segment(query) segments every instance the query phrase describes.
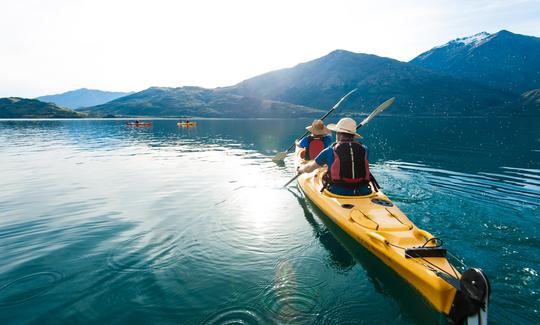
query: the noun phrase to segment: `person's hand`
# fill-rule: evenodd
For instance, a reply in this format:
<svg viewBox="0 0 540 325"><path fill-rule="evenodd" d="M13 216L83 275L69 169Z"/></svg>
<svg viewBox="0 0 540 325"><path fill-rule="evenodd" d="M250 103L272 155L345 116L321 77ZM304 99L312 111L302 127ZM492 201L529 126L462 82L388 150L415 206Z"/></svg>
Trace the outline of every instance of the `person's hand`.
<svg viewBox="0 0 540 325"><path fill-rule="evenodd" d="M304 166L298 166L297 169L297 174L299 174L299 175L303 173L304 173L303 168L302 167Z"/></svg>

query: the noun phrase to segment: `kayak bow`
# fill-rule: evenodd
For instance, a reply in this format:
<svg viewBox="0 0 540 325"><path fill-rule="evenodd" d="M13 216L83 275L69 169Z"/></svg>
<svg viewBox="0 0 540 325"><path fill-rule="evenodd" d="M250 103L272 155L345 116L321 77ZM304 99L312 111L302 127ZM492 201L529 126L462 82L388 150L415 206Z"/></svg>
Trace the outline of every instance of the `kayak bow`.
<svg viewBox="0 0 540 325"><path fill-rule="evenodd" d="M336 195L323 188L322 179L327 170L325 166L312 172L299 175L297 181L300 188L304 193L320 210L349 235L396 272L411 285L438 311L448 316L453 323L487 324L487 303L489 295L489 283L484 273L478 269L470 269L461 274L446 258L447 251L442 246L442 242L431 234L415 226L407 217L379 188L374 179L371 184L374 193L364 196L344 196ZM297 166L304 163L297 148L296 157Z"/></svg>

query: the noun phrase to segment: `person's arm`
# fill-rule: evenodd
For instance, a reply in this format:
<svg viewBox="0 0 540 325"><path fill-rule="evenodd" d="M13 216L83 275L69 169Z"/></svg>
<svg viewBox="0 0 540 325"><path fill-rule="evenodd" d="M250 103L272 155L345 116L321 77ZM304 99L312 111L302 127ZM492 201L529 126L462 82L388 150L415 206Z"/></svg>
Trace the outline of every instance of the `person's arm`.
<svg viewBox="0 0 540 325"><path fill-rule="evenodd" d="M313 171L320 167L322 167L315 162L317 161L311 161L303 165L298 168L298 172L299 174L312 172Z"/></svg>
<svg viewBox="0 0 540 325"><path fill-rule="evenodd" d="M313 171L317 169L326 164L327 160L327 155L330 151L329 152L328 148L320 152L319 154L314 160L299 167L298 172L299 173L308 173Z"/></svg>
<svg viewBox="0 0 540 325"><path fill-rule="evenodd" d="M325 148L330 147L332 145L333 141L333 139L331 135L326 135L324 138L323 143L324 141L325 147Z"/></svg>

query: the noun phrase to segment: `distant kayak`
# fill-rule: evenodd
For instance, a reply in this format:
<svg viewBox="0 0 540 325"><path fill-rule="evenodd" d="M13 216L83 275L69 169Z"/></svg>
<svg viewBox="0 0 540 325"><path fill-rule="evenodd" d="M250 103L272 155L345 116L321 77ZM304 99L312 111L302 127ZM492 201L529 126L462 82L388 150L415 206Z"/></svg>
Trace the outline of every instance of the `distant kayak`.
<svg viewBox="0 0 540 325"><path fill-rule="evenodd" d="M126 126L152 126L152 123L150 122L126 122Z"/></svg>
<svg viewBox="0 0 540 325"><path fill-rule="evenodd" d="M197 122L178 122L177 125L180 126L196 126L197 124Z"/></svg>

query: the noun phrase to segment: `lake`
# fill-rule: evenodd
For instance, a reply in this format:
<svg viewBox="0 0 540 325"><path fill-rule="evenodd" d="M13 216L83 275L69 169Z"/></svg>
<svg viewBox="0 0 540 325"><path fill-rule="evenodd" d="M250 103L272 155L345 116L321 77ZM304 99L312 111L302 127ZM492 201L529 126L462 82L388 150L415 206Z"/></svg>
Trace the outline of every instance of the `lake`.
<svg viewBox="0 0 540 325"><path fill-rule="evenodd" d="M292 158L279 165L271 161L272 155L287 148L312 120L251 120L217 119L199 120L196 128L178 128L175 120L153 120L153 127L127 127L122 120L4 120L0 121L0 324L54 323L161 324L282 324L420 324L445 322L407 283L332 223L302 195L295 184L284 190L281 186L295 174ZM372 170L383 190L416 225L443 239L446 248L468 265L483 268L491 280L492 290L489 319L496 324L540 324L540 119L453 119L378 117L360 131L369 150Z"/></svg>

